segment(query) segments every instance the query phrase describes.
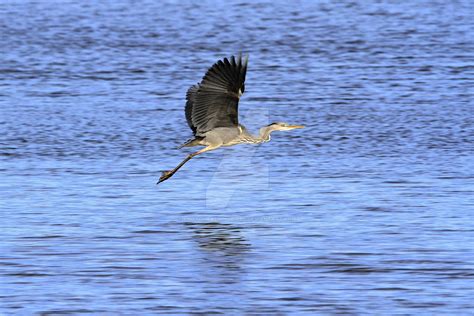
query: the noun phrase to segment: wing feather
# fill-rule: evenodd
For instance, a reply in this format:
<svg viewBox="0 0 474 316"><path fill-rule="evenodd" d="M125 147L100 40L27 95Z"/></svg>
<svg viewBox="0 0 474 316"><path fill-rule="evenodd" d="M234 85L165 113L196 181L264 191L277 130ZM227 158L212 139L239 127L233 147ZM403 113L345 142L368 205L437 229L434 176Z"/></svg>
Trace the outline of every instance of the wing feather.
<svg viewBox="0 0 474 316"><path fill-rule="evenodd" d="M189 126L193 132L193 134L196 134L196 127L193 125L192 120L192 115L193 105L195 101L196 94L199 88L199 84L198 84L191 86L188 90L186 94L186 99L185 114L186 120Z"/></svg>
<svg viewBox="0 0 474 316"><path fill-rule="evenodd" d="M248 60L248 56L244 58L231 56L230 59L225 58L217 62L208 70L200 83L191 87L187 93L187 99L185 111L187 121L194 134L198 136L203 134L217 127L230 127L238 125L238 103L241 95L244 91L244 86Z"/></svg>

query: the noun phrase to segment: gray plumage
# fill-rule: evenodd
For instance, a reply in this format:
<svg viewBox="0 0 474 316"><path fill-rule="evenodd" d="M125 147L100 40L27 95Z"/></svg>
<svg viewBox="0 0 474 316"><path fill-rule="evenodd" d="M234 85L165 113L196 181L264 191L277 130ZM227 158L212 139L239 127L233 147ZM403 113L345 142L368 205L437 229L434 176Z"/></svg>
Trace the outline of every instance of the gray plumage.
<svg viewBox="0 0 474 316"><path fill-rule="evenodd" d="M236 59L233 55L230 60L226 58L217 62L208 70L200 83L191 87L187 92L187 101L185 111L187 121L195 136L202 136L207 132L215 128L222 127L234 127L238 125L238 105L240 97L243 93L245 88L244 84L247 70L248 57L244 58L240 56Z"/></svg>
<svg viewBox="0 0 474 316"><path fill-rule="evenodd" d="M163 172L158 183L164 181L169 178L194 156L224 146L230 146L241 143L262 143L270 140L270 133L277 130L287 130L304 127L300 125L291 125L284 123L273 123L260 129L258 137L250 134L244 126L238 123L238 106L240 98L245 90L245 82L248 60L248 56L242 58L241 54L237 58L233 56L218 61L206 72L201 82L190 87L186 94L185 116L188 124L192 131L195 138L185 143L181 147L203 146L207 147L189 155L174 169Z"/></svg>

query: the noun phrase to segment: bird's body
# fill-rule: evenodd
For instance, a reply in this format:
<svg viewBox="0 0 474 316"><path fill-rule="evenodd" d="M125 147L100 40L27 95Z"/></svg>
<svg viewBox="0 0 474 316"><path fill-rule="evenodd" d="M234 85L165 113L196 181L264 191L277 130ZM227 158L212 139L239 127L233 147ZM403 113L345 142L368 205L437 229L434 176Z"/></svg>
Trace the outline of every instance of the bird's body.
<svg viewBox="0 0 474 316"><path fill-rule="evenodd" d="M199 137L191 140L181 146L184 147L189 147L201 145L202 146L214 146L219 145L219 147L233 146L234 145L243 143L258 144L264 142L270 141L270 137L269 133L267 138L265 135L267 134L263 133L257 136L252 135L248 131L244 126L239 124L237 127L219 127L205 133L203 137Z"/></svg>
<svg viewBox="0 0 474 316"><path fill-rule="evenodd" d="M229 59L225 58L212 66L206 73L201 82L189 88L186 95L185 117L195 137L184 144L180 147L205 146L205 148L189 155L176 167L172 170L163 172L158 183L167 180L188 161L195 156L204 152L223 147L244 143L258 144L270 140L270 133L277 130L287 130L304 127L300 125L291 125L284 123L273 123L260 129L259 134L255 136L248 132L246 128L238 122L238 102L245 90L245 80L247 68L248 57L244 58L233 56Z"/></svg>

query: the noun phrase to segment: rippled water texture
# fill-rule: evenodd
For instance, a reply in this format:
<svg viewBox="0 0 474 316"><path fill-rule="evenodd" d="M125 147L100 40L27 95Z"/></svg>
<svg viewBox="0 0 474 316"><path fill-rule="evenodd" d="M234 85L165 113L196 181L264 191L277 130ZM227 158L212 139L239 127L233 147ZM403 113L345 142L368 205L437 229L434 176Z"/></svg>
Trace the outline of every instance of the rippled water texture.
<svg viewBox="0 0 474 316"><path fill-rule="evenodd" d="M126 315L212 313L275 315L292 314L424 314L468 315L474 311L474 224L473 102L474 84L474 6L472 1L338 2L298 1L294 2L182 1L7 1L0 2L0 192L0 314L122 314ZM250 55L246 92L240 105L241 122L254 132L260 125L276 121L307 125L304 130L275 133L270 143L223 149L193 159L169 181L155 186L161 170L172 168L190 151L175 148L192 135L184 120L184 96L188 87L200 80L208 66L220 58L242 51Z"/></svg>

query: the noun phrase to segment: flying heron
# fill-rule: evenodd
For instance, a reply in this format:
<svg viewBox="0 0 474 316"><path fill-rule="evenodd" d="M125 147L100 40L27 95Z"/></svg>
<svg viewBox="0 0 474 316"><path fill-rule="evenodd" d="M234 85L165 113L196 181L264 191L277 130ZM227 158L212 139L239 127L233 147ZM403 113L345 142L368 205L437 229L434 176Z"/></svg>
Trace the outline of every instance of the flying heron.
<svg viewBox="0 0 474 316"><path fill-rule="evenodd" d="M238 122L238 103L245 89L245 82L248 60L248 56L243 58L240 54L238 57L231 56L215 63L205 74L201 82L190 87L186 94L185 116L188 124L194 134L194 138L188 141L180 147L205 146L205 148L190 154L178 165L174 169L162 172L158 184L172 177L184 164L197 155L225 146L231 146L243 143L259 144L270 140L270 134L274 131L283 131L305 127L301 125L292 125L281 122L273 123L260 128L258 137L250 134L245 127Z"/></svg>

